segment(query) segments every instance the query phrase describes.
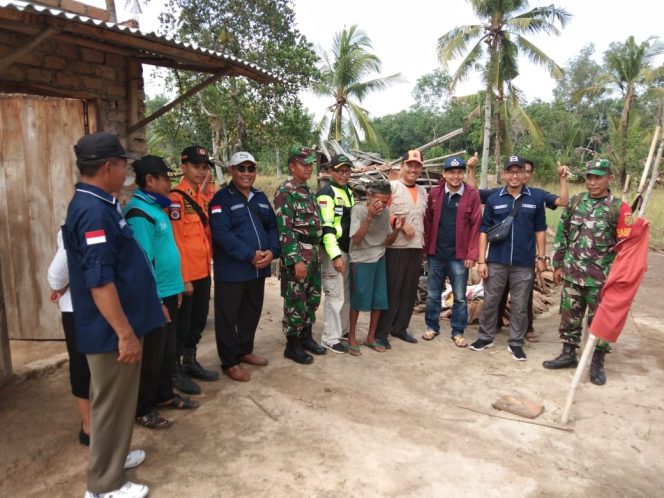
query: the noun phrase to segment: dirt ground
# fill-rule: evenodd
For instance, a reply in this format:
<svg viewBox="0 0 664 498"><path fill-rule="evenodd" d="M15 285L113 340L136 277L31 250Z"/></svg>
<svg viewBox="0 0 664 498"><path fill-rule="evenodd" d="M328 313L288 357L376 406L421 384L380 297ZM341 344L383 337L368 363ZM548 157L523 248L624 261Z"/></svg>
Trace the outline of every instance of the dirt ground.
<svg viewBox="0 0 664 498"><path fill-rule="evenodd" d="M253 378L249 383L235 383L226 378L203 385L202 406L194 412L167 412L177 423L165 433L136 427L132 446L147 450L147 462L129 474L131 479L150 485L152 497L188 496L192 497L475 496L586 496L661 496L664 479L664 402L664 320L659 293L664 279L664 255L651 252L649 269L618 346L607 359L608 384L600 388L586 381L579 386L568 432L494 417L467 410L461 406L497 414L490 404L502 394L514 393L542 402L546 409L536 421L557 425L573 371L546 371L540 363L558 354L556 306L534 322L542 342L527 345L528 362L515 362L506 350L506 333L499 334L495 348L481 352L457 349L446 336L450 324L443 323L444 335L429 343L407 344L394 339L392 351L380 354L364 348L361 358L329 353L302 367L282 358L284 339L280 332L281 303L276 279L268 282L266 304L255 349L271 358L268 368L249 367ZM77 443L78 421L69 390L66 363L47 374L0 390L0 496L82 496L85 490L86 449ZM201 361L208 366L218 365L210 320L202 347ZM414 315L410 329L419 336L423 329L423 315ZM471 325L466 335L474 340L478 327ZM361 335L366 329L366 317L361 318Z"/></svg>

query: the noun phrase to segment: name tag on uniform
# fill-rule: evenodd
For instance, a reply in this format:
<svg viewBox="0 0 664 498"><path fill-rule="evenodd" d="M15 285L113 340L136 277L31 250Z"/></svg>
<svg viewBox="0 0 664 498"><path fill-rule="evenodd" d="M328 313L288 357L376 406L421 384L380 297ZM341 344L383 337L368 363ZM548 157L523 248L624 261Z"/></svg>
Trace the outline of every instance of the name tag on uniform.
<svg viewBox="0 0 664 498"><path fill-rule="evenodd" d="M501 209L508 208L508 204L503 204L501 205L497 205L493 208L496 209Z"/></svg>
<svg viewBox="0 0 664 498"><path fill-rule="evenodd" d="M239 209L244 208L244 204L237 204L230 207L231 211L233 211Z"/></svg>
<svg viewBox="0 0 664 498"><path fill-rule="evenodd" d="M222 211L222 207L219 205L213 205L215 206L211 206L211 214L220 214Z"/></svg>
<svg viewBox="0 0 664 498"><path fill-rule="evenodd" d="M532 204L525 204L526 203L522 204L522 206L523 208L536 209L536 205Z"/></svg>

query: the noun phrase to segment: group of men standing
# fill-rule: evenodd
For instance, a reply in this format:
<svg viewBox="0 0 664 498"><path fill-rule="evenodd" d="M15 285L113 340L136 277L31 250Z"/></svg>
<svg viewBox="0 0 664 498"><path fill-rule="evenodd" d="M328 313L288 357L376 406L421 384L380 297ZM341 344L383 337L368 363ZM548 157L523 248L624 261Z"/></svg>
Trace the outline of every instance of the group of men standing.
<svg viewBox="0 0 664 498"><path fill-rule="evenodd" d="M560 168L561 198L528 186L527 161L515 155L506 160L503 176L506 185L487 194L464 181L466 166L474 173L476 158L451 157L444 161L443 180L429 193L417 183L424 165L420 151L410 150L403 155L399 178L369 196L366 209L352 209L358 203L348 185L352 161L343 154L332 157L328 166L330 182L315 195L307 184L317 159L312 148L293 146L287 158L291 177L276 189L273 208L265 194L254 187L258 164L249 152L236 152L229 161L230 184L215 193L209 189L211 159L204 148L194 145L181 152L183 179L172 190L167 163L158 156L146 156L133 163L138 187L123 212L114 194L123 188L129 156L114 135L99 132L80 139L75 148L80 177L62 232L69 268L77 344L90 363L91 451L87 496L146 496L148 487L126 481L125 469L134 421L156 430L172 425L157 412L157 406L193 410L199 402L173 393L198 394L201 388L192 380L217 381L218 372L205 369L197 360L197 347L207 320L212 278L215 282L215 337L222 370L232 380L247 382L251 375L242 365L266 366L268 359L254 353L254 338L262 311L265 278L271 275L271 261L281 257L280 272L284 309L282 328L287 340L283 356L303 365L313 363L313 355L359 351L354 343L355 311L350 342L342 342L349 331L352 248L371 233L381 239L377 274L386 290L368 297L372 323L367 345L379 353L391 348L390 336L412 344L418 342L409 329L423 258L427 258L428 280L424 341L440 335L441 294L449 277L454 298L450 335L456 347L468 347L464 334L467 323L466 287L469 269L477 264L484 281L485 297L478 339L469 346L478 352L494 344L498 313L505 289L509 289L512 302L508 348L515 360L525 361L524 338L529 329L528 302L532 300L533 272L546 269L544 206L567 205L566 167ZM607 161L596 161L586 170L587 193L573 199L560 222L554 248L555 279L564 279L560 332L564 345L561 356L544 364L546 368L575 367L581 320L586 306L593 312L613 257L609 249L629 233L630 213L609 191L610 167ZM609 344L601 343L594 357L593 383L604 383L603 359ZM315 342L312 330L323 290L325 298L322 344ZM372 218L384 220L385 226L369 229ZM361 213L363 219L353 221L353 213Z"/></svg>

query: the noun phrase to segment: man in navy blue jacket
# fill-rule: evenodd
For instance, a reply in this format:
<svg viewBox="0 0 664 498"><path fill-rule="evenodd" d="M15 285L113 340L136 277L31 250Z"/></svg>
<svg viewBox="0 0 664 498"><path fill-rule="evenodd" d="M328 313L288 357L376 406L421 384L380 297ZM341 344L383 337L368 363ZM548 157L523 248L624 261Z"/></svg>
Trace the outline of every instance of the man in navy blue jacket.
<svg viewBox="0 0 664 498"><path fill-rule="evenodd" d="M256 178L256 160L247 152L237 152L231 157L229 170L232 180L229 185L218 192L210 203L210 223L213 245L215 292L215 330L217 346L223 372L233 380L246 382L250 380L250 375L240 364L244 363L260 366L268 365L267 359L253 353L254 339L262 310L265 278L271 276L271 261L280 255L280 249L275 214L265 194L252 186Z"/></svg>

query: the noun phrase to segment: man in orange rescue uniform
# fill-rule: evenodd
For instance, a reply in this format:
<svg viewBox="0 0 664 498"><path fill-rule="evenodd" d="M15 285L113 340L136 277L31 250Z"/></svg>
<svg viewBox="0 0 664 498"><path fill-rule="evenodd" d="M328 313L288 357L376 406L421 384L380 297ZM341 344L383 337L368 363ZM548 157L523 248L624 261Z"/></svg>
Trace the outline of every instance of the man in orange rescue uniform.
<svg viewBox="0 0 664 498"><path fill-rule="evenodd" d="M217 371L205 370L196 359L196 350L206 324L209 308L211 281L210 262L212 254L208 214L208 206L209 196L201 187L210 173L210 168L213 164L206 150L202 147L195 145L183 150L181 156L182 179L169 195L171 201L169 212L175 238L181 257L182 274L185 286L185 292L178 317L177 334L177 357L173 385L179 390L188 394L200 394L201 389L190 377L205 381L215 381L220 377Z"/></svg>

